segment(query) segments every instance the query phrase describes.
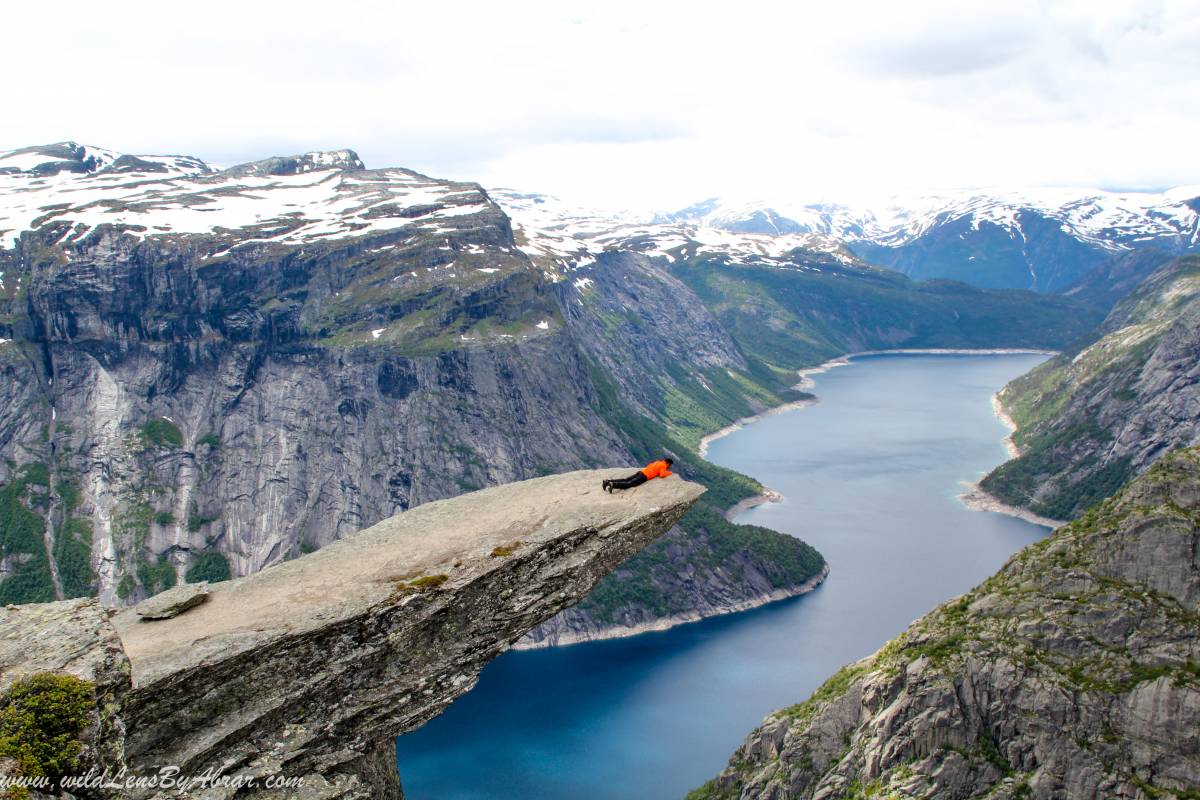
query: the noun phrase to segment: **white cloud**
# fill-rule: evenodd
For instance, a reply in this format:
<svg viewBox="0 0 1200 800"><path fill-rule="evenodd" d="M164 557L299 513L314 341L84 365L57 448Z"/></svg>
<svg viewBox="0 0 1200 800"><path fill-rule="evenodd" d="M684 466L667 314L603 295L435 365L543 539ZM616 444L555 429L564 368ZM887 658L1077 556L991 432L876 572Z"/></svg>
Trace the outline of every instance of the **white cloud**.
<svg viewBox="0 0 1200 800"><path fill-rule="evenodd" d="M207 3L193 7L161 2L23 4L6 10L6 43L0 61L6 116L0 149L69 138L131 152L182 151L222 163L318 148L353 147L369 165L404 165L434 174L552 192L578 201L637 207L680 205L713 194L834 198L869 191L1004 184L1148 186L1200 182L1200 47L1200 4L1186 2L937 2L914 4L880 2L699 4L670 2L393 4L371 2Z"/></svg>

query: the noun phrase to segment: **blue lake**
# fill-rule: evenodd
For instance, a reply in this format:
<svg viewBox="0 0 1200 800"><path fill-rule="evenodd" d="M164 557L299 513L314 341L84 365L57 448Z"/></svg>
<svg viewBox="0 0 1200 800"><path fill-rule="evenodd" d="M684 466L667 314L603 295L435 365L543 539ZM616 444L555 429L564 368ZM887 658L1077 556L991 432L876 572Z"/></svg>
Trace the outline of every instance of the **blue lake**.
<svg viewBox="0 0 1200 800"><path fill-rule="evenodd" d="M858 356L850 364L813 376L820 404L769 416L710 444L709 459L752 476L785 495L784 502L751 509L738 518L801 537L823 552L833 571L815 592L758 609L634 637L546 650L507 653L485 668L478 686L431 723L397 741L398 765L409 800L500 798L555 800L678 798L721 770L744 736L771 710L803 700L841 665L869 654L939 602L962 593L998 569L1013 552L1045 535L1046 529L1001 514L969 511L958 500L962 481L973 481L1006 458L1002 440L1007 431L993 415L989 397L1003 385L1045 359L1039 355L907 355Z"/></svg>

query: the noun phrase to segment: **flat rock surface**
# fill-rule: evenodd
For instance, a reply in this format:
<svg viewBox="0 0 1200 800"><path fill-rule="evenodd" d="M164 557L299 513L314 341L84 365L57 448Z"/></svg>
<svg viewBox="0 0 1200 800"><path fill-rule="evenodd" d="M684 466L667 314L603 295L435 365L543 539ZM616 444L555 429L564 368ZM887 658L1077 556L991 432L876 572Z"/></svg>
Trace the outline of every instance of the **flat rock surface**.
<svg viewBox="0 0 1200 800"><path fill-rule="evenodd" d="M632 491L609 494L600 490L601 479L627 475L629 468L573 472L509 484L417 507L293 561L285 562L246 577L210 586L210 600L185 614L150 625L143 624L133 608L121 612L112 619L133 667L135 687L199 664L224 659L282 637L315 630L362 613L394 596L397 589L419 578L445 575L444 588L463 586L501 565L506 556L493 556L495 548L540 548L580 528L620 528L663 508L693 501L704 488L675 477L650 482Z"/></svg>
<svg viewBox="0 0 1200 800"><path fill-rule="evenodd" d="M137 604L134 609L136 614L146 620L155 621L174 617L206 601L210 594L208 582L179 585L151 597Z"/></svg>
<svg viewBox="0 0 1200 800"><path fill-rule="evenodd" d="M16 680L38 672L65 672L93 682L97 680L97 673L105 670L120 648L106 611L95 598L83 598L58 602L0 607L0 691L4 691Z"/></svg>

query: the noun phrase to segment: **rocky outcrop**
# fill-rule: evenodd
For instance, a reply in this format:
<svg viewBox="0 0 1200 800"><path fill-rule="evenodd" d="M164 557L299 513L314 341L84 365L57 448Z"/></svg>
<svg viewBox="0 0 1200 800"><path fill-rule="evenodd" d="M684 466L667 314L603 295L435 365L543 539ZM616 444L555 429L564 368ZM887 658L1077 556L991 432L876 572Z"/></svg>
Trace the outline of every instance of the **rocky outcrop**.
<svg viewBox="0 0 1200 800"><path fill-rule="evenodd" d="M746 740L721 775L688 797L702 798L968 798L1092 800L1096 798L1192 798L1200 795L1200 536L1200 448L1168 455L1114 498L1014 556L1000 572L966 595L943 604L873 656L844 668L803 703L771 714Z"/></svg>
<svg viewBox="0 0 1200 800"><path fill-rule="evenodd" d="M208 600L210 595L207 582L180 585L153 596L137 604L134 608L135 613L141 618L150 620L167 619L178 615Z"/></svg>
<svg viewBox="0 0 1200 800"><path fill-rule="evenodd" d="M1021 455L991 472L980 486L1004 502L1055 519L1072 519L1174 448L1200 442L1200 257L1189 256L1174 260L1151 274L1130 294L1115 305L1094 340L1049 361L1006 386L998 398L1019 428L1013 436Z"/></svg>
<svg viewBox="0 0 1200 800"><path fill-rule="evenodd" d="M724 525L710 517L698 520L688 535L669 535L651 544L642 555L608 575L586 599L535 628L515 645L519 648L531 648L629 636L756 607L811 591L825 579L830 568L817 550L801 541L761 527Z"/></svg>
<svg viewBox="0 0 1200 800"><path fill-rule="evenodd" d="M583 471L511 484L423 505L310 554L246 577L212 585L209 601L168 620L144 620L130 608L111 618L90 599L4 609L0 669L6 681L39 671L68 671L114 686L106 709L121 737L95 736L89 744L117 751L104 765L124 764L132 775L154 775L164 766L178 767L182 776L204 775L208 769L242 779L301 778L302 788L262 793L261 797L376 798L399 797L392 746L394 737L427 721L474 684L481 668L534 625L581 598L603 576L670 528L704 490L680 479L655 480L636 493L618 497L600 491L600 480L614 473ZM181 795L130 788L122 796L228 798L234 789L193 789Z"/></svg>

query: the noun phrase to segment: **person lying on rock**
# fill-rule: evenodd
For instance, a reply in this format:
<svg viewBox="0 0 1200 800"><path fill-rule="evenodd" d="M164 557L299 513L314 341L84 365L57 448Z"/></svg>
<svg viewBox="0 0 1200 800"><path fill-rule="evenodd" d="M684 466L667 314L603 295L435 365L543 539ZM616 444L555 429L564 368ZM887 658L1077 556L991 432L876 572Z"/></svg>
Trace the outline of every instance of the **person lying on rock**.
<svg viewBox="0 0 1200 800"><path fill-rule="evenodd" d="M667 477L673 474L669 469L673 463L673 459L666 457L660 460L655 461L628 477L620 479L607 479L602 482L602 488L610 493L615 489L630 489L645 483L650 479Z"/></svg>

